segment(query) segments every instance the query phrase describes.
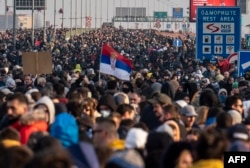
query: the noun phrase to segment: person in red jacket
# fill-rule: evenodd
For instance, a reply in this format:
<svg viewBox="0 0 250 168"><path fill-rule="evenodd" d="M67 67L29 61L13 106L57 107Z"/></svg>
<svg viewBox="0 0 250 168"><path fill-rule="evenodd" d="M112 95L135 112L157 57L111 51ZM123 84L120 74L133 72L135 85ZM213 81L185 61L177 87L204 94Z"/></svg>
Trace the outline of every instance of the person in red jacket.
<svg viewBox="0 0 250 168"><path fill-rule="evenodd" d="M46 114L43 110L39 109L35 109L34 111L28 112L21 117L20 122L21 127L19 131L21 136L21 144L26 144L28 141L31 134L37 132L46 132L48 129L48 124L46 120L47 118Z"/></svg>

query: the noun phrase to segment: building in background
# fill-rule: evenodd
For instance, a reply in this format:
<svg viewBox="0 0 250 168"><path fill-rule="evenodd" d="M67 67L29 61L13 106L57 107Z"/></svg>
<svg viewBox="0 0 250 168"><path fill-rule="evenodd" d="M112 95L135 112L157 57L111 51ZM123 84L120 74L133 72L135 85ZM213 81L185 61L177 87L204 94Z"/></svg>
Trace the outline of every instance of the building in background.
<svg viewBox="0 0 250 168"><path fill-rule="evenodd" d="M31 29L32 27L32 19L31 15L19 14L21 15L17 15L16 24L16 28ZM0 30L11 29L13 28L13 15L7 15L7 27L5 26L6 16L4 15L0 15Z"/></svg>
<svg viewBox="0 0 250 168"><path fill-rule="evenodd" d="M20 28L27 29L31 29L32 27L32 17L29 15L18 15L17 18L18 23L17 27Z"/></svg>

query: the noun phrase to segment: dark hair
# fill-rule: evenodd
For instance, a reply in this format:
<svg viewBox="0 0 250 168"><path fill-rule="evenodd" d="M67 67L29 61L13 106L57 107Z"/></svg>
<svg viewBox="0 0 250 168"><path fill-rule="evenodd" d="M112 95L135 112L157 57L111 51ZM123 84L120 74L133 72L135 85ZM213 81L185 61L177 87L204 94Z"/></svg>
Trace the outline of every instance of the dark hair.
<svg viewBox="0 0 250 168"><path fill-rule="evenodd" d="M76 118L80 118L82 113L83 113L83 107L84 109L83 103L79 103L79 102L75 100L73 101L69 101L66 106L68 110L68 112L74 116Z"/></svg>
<svg viewBox="0 0 250 168"><path fill-rule="evenodd" d="M13 128L9 127L5 128L0 132L0 141L7 139L13 140L20 141L20 135L18 131Z"/></svg>
<svg viewBox="0 0 250 168"><path fill-rule="evenodd" d="M218 107L220 103L219 104L219 100L217 96L213 90L209 88L207 88L203 90L200 95L199 104L201 106L216 107L216 106Z"/></svg>
<svg viewBox="0 0 250 168"><path fill-rule="evenodd" d="M225 111L221 108L219 107L210 107L208 111L207 118L215 117L219 114Z"/></svg>
<svg viewBox="0 0 250 168"><path fill-rule="evenodd" d="M107 88L108 90L112 90L117 88L117 81L113 80L109 80L107 83Z"/></svg>
<svg viewBox="0 0 250 168"><path fill-rule="evenodd" d="M53 137L49 136L45 136L41 137L37 139L37 143L35 143L32 149L35 153L38 153L46 150L48 149L52 150L50 149L58 150L63 149L61 144L60 141Z"/></svg>
<svg viewBox="0 0 250 168"><path fill-rule="evenodd" d="M201 134L202 132L203 131L197 128L192 128L192 129L188 131L186 135L197 135L199 137Z"/></svg>
<svg viewBox="0 0 250 168"><path fill-rule="evenodd" d="M131 113L134 109L131 105L127 104L120 104L117 108L116 112L117 112L122 116L127 112Z"/></svg>
<svg viewBox="0 0 250 168"><path fill-rule="evenodd" d="M172 137L168 134L167 133L151 132L148 136L147 141L145 147L147 151L148 154L145 160L145 165L146 163L147 167L153 168L154 167L160 167L160 159L166 148L168 146L172 143L173 143L173 141Z"/></svg>
<svg viewBox="0 0 250 168"><path fill-rule="evenodd" d="M107 165L108 160L111 156L113 154L113 150L111 148L107 147L95 147L95 151L100 165L100 168L105 168L106 163Z"/></svg>
<svg viewBox="0 0 250 168"><path fill-rule="evenodd" d="M56 92L56 96L60 96L64 95L64 85L63 84L58 82L59 83L55 83L53 86L53 90Z"/></svg>
<svg viewBox="0 0 250 168"><path fill-rule="evenodd" d="M198 140L197 145L197 153L198 159L220 159L220 161L223 157L225 149L226 151L227 146L226 141L226 137L224 136L219 132L214 129L210 128L212 129L208 129L202 133Z"/></svg>
<svg viewBox="0 0 250 168"><path fill-rule="evenodd" d="M172 118L173 119L177 119L179 114L179 109L177 105L173 104L174 105L168 105L164 107L163 108L164 114L169 113L171 114Z"/></svg>
<svg viewBox="0 0 250 168"><path fill-rule="evenodd" d="M229 113L225 112L221 112L223 113L219 113L216 117L216 128L225 129L230 128L228 127L232 126L232 124L233 120L232 117Z"/></svg>
<svg viewBox="0 0 250 168"><path fill-rule="evenodd" d="M232 106L233 105L237 103L237 100L242 100L241 96L239 95L235 95L231 96L228 96L226 99L225 104L225 108L226 110L230 110Z"/></svg>
<svg viewBox="0 0 250 168"><path fill-rule="evenodd" d="M27 147L23 146L16 146L4 150L0 150L1 153L0 154L1 155L0 162L0 167L11 168L22 168L32 159L33 155L32 151Z"/></svg>
<svg viewBox="0 0 250 168"><path fill-rule="evenodd" d="M170 168L175 168L177 166L178 160L182 152L186 150L190 152L192 155L192 145L190 143L186 142L175 142L171 144L170 144L169 148L168 146L163 156L162 161L162 167L165 168L165 167Z"/></svg>
<svg viewBox="0 0 250 168"><path fill-rule="evenodd" d="M98 124L102 126L103 128L103 130L105 130L107 134L113 136L117 136L116 124L115 123L112 119L108 118L101 117L96 119L96 124Z"/></svg>
<svg viewBox="0 0 250 168"><path fill-rule="evenodd" d="M32 99L36 102L42 97L42 94L39 92L32 92L31 95Z"/></svg>
<svg viewBox="0 0 250 168"><path fill-rule="evenodd" d="M27 98L24 94L20 93L17 93L13 94L11 96L11 94L7 96L7 101L6 99L7 103L9 101L18 100L19 102L19 103L28 105L28 99Z"/></svg>
<svg viewBox="0 0 250 168"><path fill-rule="evenodd" d="M35 155L31 162L25 167L28 168L65 168L72 168L72 161L68 152L63 149L56 150L52 149L48 149Z"/></svg>

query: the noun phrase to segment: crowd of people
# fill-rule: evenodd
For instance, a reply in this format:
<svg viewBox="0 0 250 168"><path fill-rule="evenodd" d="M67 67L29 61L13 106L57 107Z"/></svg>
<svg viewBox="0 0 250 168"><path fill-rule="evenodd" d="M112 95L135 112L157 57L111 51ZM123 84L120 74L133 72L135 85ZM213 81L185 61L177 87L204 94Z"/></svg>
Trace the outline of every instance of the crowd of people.
<svg viewBox="0 0 250 168"><path fill-rule="evenodd" d="M154 30L129 30L111 27L102 28L85 32L66 39L66 33L69 29L47 29L45 39L43 30L36 30L34 44L32 42L30 30L17 30L16 39L16 46L13 46L13 33L10 29L0 33L0 146L0 167L11 168L143 168L223 168L223 157L225 151L233 151L250 152L250 90L249 86L250 72L241 77L237 76L237 67L235 63L230 63L224 58L215 57L213 61L207 60L200 61L195 59L195 38L188 35L184 38L163 35ZM129 81L122 81L112 76L100 74L99 68L102 45L106 43L134 63ZM52 53L53 67L53 74L23 74L22 68L22 53L28 51L46 51ZM175 38L181 38L183 47L175 47L173 43Z"/></svg>

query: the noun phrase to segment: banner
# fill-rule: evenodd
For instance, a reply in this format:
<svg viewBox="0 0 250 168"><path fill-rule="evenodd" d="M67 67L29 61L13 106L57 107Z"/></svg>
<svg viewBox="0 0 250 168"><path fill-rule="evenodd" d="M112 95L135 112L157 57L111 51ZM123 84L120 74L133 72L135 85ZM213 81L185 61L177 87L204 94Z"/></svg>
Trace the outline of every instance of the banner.
<svg viewBox="0 0 250 168"><path fill-rule="evenodd" d="M22 54L23 72L25 74L30 74L34 75L39 74L51 74L52 72L52 56L50 52L26 52Z"/></svg>
<svg viewBox="0 0 250 168"><path fill-rule="evenodd" d="M189 7L190 22L195 22L196 20L197 5L198 6L225 6L230 7L237 6L237 4L236 0L190 0L190 9Z"/></svg>

